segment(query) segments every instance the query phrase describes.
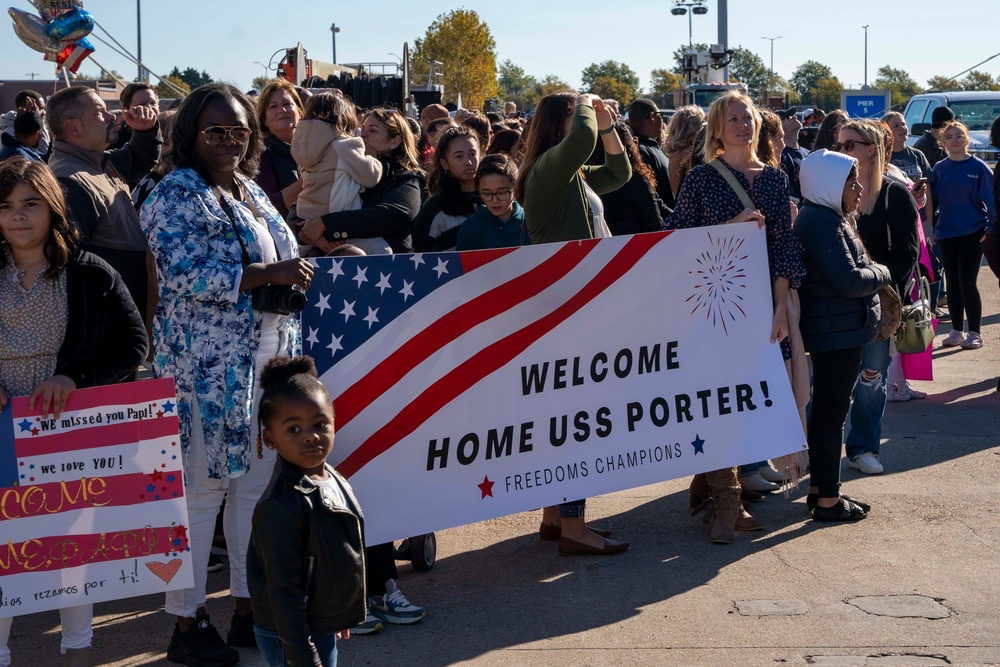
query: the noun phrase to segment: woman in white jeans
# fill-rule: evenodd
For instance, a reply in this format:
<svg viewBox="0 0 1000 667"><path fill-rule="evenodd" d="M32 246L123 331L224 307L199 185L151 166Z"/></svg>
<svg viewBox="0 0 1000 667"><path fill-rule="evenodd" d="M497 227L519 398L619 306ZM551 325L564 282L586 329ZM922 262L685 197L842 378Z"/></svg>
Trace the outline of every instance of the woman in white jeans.
<svg viewBox="0 0 1000 667"><path fill-rule="evenodd" d="M274 459L256 447L256 373L272 356L296 353L298 344L297 314L260 298L262 289L290 293L289 287L308 289L313 267L299 256L293 234L252 179L263 143L253 105L235 87L212 83L194 90L179 107L174 130L174 157L177 170L164 178L143 206L140 218L158 268L160 298L154 324L154 369L158 377L173 377L177 387L195 587L167 593L165 610L178 618L166 657L181 664L235 664L240 656L233 646L254 646L253 620L245 572L245 556L250 538L252 511L270 478ZM207 567L216 517L225 497L224 527L229 551L234 612L226 644L205 613Z"/></svg>

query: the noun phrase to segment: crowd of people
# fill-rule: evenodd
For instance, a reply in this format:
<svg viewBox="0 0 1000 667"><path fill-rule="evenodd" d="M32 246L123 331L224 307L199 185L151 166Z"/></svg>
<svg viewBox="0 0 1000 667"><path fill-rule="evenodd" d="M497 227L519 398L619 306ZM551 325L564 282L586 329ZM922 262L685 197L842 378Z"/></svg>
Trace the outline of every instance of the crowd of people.
<svg viewBox="0 0 1000 667"><path fill-rule="evenodd" d="M365 545L363 513L347 481L326 463L334 441L335 415L312 361L301 353L299 317L314 271L306 257L489 249L743 222L755 223L766 236L773 302L770 343L780 347L809 447L808 511L816 522L858 521L872 506L841 492L840 465L844 441L850 466L870 475L884 472L878 450L885 403L927 397L909 384L891 335L882 335L886 289L906 303L919 298L914 283L929 279L936 316L951 318L952 330L941 345L974 350L981 347L982 302L976 284L985 241L992 239L1000 186L989 166L968 152L969 131L945 106L934 111L934 127L913 147L906 146L907 124L898 112L874 122L809 108L802 123L795 109L767 110L736 90L719 94L709 110L684 106L666 123L652 100L634 99L622 118L617 104L590 94L556 93L543 97L527 118L510 102L502 115L427 105L415 119L392 107L359 109L339 91L310 92L276 79L253 98L226 84L202 85L165 112L149 84L131 84L122 91L120 120L92 88L68 87L45 99L30 90L17 95L15 121L3 132L0 153L0 411L18 394L58 416L73 389L136 380L141 364L176 383L195 587L167 593L165 610L175 618L166 657L178 664L220 666L238 663L238 647L258 647L269 665L335 665L338 639L422 620L426 612L399 591L393 544ZM799 478L794 459L756 462L697 475L690 485L691 507L710 512L709 542L731 544L737 532L763 528L746 504ZM630 544L586 523L584 499L542 509L538 535L568 557L625 552ZM234 613L224 640L205 610L212 546L226 544ZM92 605L60 610L65 665L90 665ZM0 667L10 665L8 618L0 620ZM1000 118L991 135L1000 147Z"/></svg>

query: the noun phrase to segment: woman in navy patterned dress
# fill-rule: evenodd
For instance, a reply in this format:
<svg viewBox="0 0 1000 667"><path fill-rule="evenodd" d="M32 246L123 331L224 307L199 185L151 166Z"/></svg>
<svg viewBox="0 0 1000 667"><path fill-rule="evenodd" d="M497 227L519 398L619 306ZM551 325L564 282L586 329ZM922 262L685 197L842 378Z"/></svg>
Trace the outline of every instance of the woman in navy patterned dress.
<svg viewBox="0 0 1000 667"><path fill-rule="evenodd" d="M792 358L787 307L790 288L797 288L805 272L800 245L792 233L788 178L782 170L761 163L755 156L761 116L750 99L737 91L730 91L716 98L709 111L705 145L705 163L691 170L682 182L674 213L664 221L664 229L679 229L742 222L755 221L766 230L769 265L774 306L771 343L780 342L785 360ZM715 543L732 543L735 530L759 530L763 525L743 510L740 501L740 487L736 468L709 472L707 478L715 504L715 516L708 539ZM744 208L739 196L711 163L717 159L733 174L755 204L755 209Z"/></svg>

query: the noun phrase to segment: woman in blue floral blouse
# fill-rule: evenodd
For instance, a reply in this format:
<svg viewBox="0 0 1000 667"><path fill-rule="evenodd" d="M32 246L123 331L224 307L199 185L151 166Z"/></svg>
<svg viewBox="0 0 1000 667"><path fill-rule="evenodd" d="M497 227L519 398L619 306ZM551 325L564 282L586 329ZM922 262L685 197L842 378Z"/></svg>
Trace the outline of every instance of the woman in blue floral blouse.
<svg viewBox="0 0 1000 667"><path fill-rule="evenodd" d="M255 451L253 428L259 370L271 357L296 353L298 345L297 317L259 310L250 292L265 285L309 288L313 266L299 257L295 237L253 179L262 147L259 123L252 104L235 87L211 83L192 92L177 111L174 132L176 170L162 180L143 207L140 218L157 265L161 293L154 323L154 369L158 377L173 377L177 388L195 588L167 593L166 611L178 617L167 658L179 663L233 664L239 657L233 646L254 646L252 614L245 573L245 556L250 536L252 512L272 473L273 453ZM230 558L231 588L235 609L226 645L205 614L207 567L216 517L225 497L224 524Z"/></svg>

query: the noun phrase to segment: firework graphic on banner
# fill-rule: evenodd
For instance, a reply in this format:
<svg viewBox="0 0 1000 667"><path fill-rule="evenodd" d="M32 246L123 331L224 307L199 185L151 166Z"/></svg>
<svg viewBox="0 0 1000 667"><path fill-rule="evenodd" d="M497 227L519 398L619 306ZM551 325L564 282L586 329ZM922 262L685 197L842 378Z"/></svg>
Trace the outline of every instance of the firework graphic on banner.
<svg viewBox="0 0 1000 667"><path fill-rule="evenodd" d="M747 253L743 249L745 239L741 237L734 237L715 239L709 231L710 248L702 251L695 259L697 267L688 273L693 279L693 291L684 302L692 305L691 315L702 311L707 320L717 327L721 325L727 336L729 325L737 320L738 316L747 317L741 304L745 301L742 294L746 287L746 275L744 264L748 257Z"/></svg>

